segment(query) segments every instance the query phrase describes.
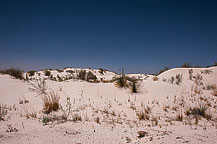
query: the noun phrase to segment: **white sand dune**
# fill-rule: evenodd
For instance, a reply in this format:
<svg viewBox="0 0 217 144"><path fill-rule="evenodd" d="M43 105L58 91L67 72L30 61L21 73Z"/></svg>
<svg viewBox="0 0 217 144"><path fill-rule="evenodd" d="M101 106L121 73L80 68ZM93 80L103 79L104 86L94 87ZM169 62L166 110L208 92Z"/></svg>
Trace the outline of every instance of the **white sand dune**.
<svg viewBox="0 0 217 144"><path fill-rule="evenodd" d="M13 143L17 144L28 143L34 144L43 143L65 143L69 144L102 143L114 144L121 143L163 143L167 144L182 143L216 143L217 129L217 96L213 95L214 90L207 87L217 85L217 67L211 67L209 68L179 68L171 69L159 75L156 81L153 80L154 75L138 74L128 74L127 76L140 79L139 93L132 93L130 89L126 88L119 89L114 83L109 81L118 76L115 72L104 71L102 75L99 70L89 69L83 69L93 73L97 78L97 83L91 83L84 81L75 79L77 72L82 69L69 68L63 69L61 72L56 70L50 70L53 79L61 76L61 81L54 81L49 77L44 75L43 71L36 72L35 76L30 76L26 72L23 76L28 76L29 81L22 81L12 78L8 75L4 75L0 74L0 103L7 107L7 114L0 123L0 143L5 144ZM47 92L55 91L60 97L60 103L64 110L66 107L67 97L71 99L72 108L71 112L66 122L55 121L44 125L42 121L43 117L48 116L42 112L43 108L43 102L41 96L34 92L28 89L32 87L30 83L34 83L38 78L46 78ZM206 107L206 115L212 117L207 120L207 117L191 115L186 115L186 112L190 109L202 107ZM137 131L144 131L148 134L141 138L138 137ZM138 115L144 112L147 120L139 120ZM62 115L62 111L51 112L51 116L55 115L57 116ZM35 113L37 118L27 118L30 113ZM75 116L81 117L81 121L72 121ZM177 121L178 114L183 117L182 121ZM27 100L28 102L20 104L22 100ZM6 131L11 128L12 132Z"/></svg>

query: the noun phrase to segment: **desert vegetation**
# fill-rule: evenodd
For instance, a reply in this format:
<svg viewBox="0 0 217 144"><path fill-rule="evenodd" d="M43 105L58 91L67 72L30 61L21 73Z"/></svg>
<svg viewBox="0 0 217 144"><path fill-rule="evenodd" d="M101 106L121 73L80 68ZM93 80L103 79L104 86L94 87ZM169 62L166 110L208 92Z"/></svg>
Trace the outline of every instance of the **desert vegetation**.
<svg viewBox="0 0 217 144"><path fill-rule="evenodd" d="M13 77L13 78L22 80L23 78L23 71L19 70L21 69L15 68L9 68L11 69L1 70L0 73L4 74L8 74Z"/></svg>
<svg viewBox="0 0 217 144"><path fill-rule="evenodd" d="M53 111L57 111L60 107L59 100L60 99L58 95L54 91L50 92L50 93L43 96L42 95L43 105L43 112L47 114L48 114Z"/></svg>
<svg viewBox="0 0 217 144"><path fill-rule="evenodd" d="M111 75L109 71L104 72L101 75L98 70L78 69L65 69L64 72L60 72L49 70L52 74L48 77L44 77L46 73L40 72L36 72L31 77L29 72L25 73L31 78L27 81L18 81L27 88L28 92L23 94L18 91L17 97L15 103L17 110L9 110L6 106L1 106L0 118L2 122L8 121L12 123L11 119L15 119L20 116L24 123L20 124L24 132L28 124L24 124L30 122L33 124L35 120L38 127L42 126L43 129L47 127L58 132L59 128L63 129L65 135L72 135L71 129L77 127L80 134L84 134L81 129L87 129L86 125L92 125L88 129L92 130L91 134L96 133L107 126L113 132L123 126L127 130L131 129L132 133L127 135L123 142L129 141L134 142L138 140L152 139L152 134L157 134L151 129L156 129L168 132L164 129L168 127L175 129L193 127L205 129L216 127L216 121L217 115L214 113L217 107L215 91L216 91L216 85L215 81L210 81L210 77L215 75L216 71L213 67L208 71L205 69L197 69L191 68L189 69L183 69L184 73L178 69L174 73L172 69L161 75L123 74L124 73ZM8 128L11 133L19 133L20 127L13 124ZM102 78L105 83L100 83L97 80ZM69 76L74 76L72 80L67 81ZM144 127L150 129L149 132L144 131ZM90 84L96 80L98 84ZM51 78L57 79L51 82ZM64 129L65 125L70 128ZM108 79L106 74L110 74ZM35 105L35 102L41 102ZM135 136L138 132L139 136ZM191 80L189 75L192 75Z"/></svg>

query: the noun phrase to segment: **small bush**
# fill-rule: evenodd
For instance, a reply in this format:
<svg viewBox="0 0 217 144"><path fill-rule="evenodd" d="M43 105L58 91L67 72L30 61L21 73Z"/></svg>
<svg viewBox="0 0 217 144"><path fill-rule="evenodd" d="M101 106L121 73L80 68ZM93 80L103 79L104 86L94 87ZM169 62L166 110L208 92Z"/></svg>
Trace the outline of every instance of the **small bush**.
<svg viewBox="0 0 217 144"><path fill-rule="evenodd" d="M131 81L129 85L132 93L138 93L140 85L137 80L132 80L134 81Z"/></svg>
<svg viewBox="0 0 217 144"><path fill-rule="evenodd" d="M34 82L29 82L29 83L32 87L28 89L31 91L38 93L38 95L43 95L47 93L48 92L46 92L48 88L46 83L44 79L39 79Z"/></svg>
<svg viewBox="0 0 217 144"><path fill-rule="evenodd" d="M27 74L28 72L29 76L34 76L36 71L28 71Z"/></svg>
<svg viewBox="0 0 217 144"><path fill-rule="evenodd" d="M45 76L49 76L48 77L52 74L51 73L49 70L45 70L44 72Z"/></svg>
<svg viewBox="0 0 217 144"><path fill-rule="evenodd" d="M0 73L4 74L8 74L15 78L16 79L18 79L22 80L23 78L23 72L19 69L15 68L11 68L9 69L5 69L7 70L0 71Z"/></svg>
<svg viewBox="0 0 217 144"><path fill-rule="evenodd" d="M128 87L127 80L123 77L125 76L121 76L117 78L115 83L117 87L122 88L127 88Z"/></svg>
<svg viewBox="0 0 217 144"><path fill-rule="evenodd" d="M50 122L54 122L55 121L53 117L46 115L48 116L43 116L42 121L44 124L45 125L46 125Z"/></svg>
<svg viewBox="0 0 217 144"><path fill-rule="evenodd" d="M87 82L95 82L97 79L96 75L94 75L90 70L87 74L86 79Z"/></svg>
<svg viewBox="0 0 217 144"><path fill-rule="evenodd" d="M149 120L150 116L144 111L141 111L136 114L137 116L140 121L143 120Z"/></svg>
<svg viewBox="0 0 217 144"><path fill-rule="evenodd" d="M170 80L170 81L172 85L175 79L173 76L172 76Z"/></svg>
<svg viewBox="0 0 217 144"><path fill-rule="evenodd" d="M77 75L77 79L84 80L86 79L86 73L87 75L86 70L80 70Z"/></svg>
<svg viewBox="0 0 217 144"><path fill-rule="evenodd" d="M44 113L48 114L53 111L57 111L59 108L60 107L59 100L60 99L58 95L56 94L58 93L53 92L49 93L51 94L45 95L42 97L43 103L43 109Z"/></svg>
<svg viewBox="0 0 217 144"><path fill-rule="evenodd" d="M176 84L179 85L182 81L182 74L177 74L176 77Z"/></svg>
<svg viewBox="0 0 217 144"><path fill-rule="evenodd" d="M190 75L193 74L193 69L190 69L189 72Z"/></svg>
<svg viewBox="0 0 217 144"><path fill-rule="evenodd" d="M191 68L192 67L191 63L185 63L181 65L181 68Z"/></svg>
<svg viewBox="0 0 217 144"><path fill-rule="evenodd" d="M202 75L200 74L196 74L198 75L194 76L194 80L195 78L194 82L198 85L203 85L202 81L201 83L202 79Z"/></svg>
<svg viewBox="0 0 217 144"><path fill-rule="evenodd" d="M211 119L212 115L208 114L206 114L206 111L208 107L205 105L202 106L201 104L200 107L195 107L192 109L188 110L188 115L201 116L209 120Z"/></svg>
<svg viewBox="0 0 217 144"><path fill-rule="evenodd" d="M62 113L61 117L65 122L67 120L69 116L72 112L72 105L71 101L69 97L67 97L66 109L62 109L64 108L61 106L60 106Z"/></svg>
<svg viewBox="0 0 217 144"><path fill-rule="evenodd" d="M104 75L105 70L101 68L99 68L99 73L103 75Z"/></svg>

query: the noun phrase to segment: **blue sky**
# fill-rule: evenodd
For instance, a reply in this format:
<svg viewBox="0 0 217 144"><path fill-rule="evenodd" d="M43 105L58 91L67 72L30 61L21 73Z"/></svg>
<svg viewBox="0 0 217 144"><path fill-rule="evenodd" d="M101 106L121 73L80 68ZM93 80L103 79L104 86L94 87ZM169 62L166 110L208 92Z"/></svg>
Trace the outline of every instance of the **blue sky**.
<svg viewBox="0 0 217 144"><path fill-rule="evenodd" d="M195 65L212 65L217 59L217 1L208 0L107 0L96 0L94 1L86 0L0 0L0 68L17 67L24 70L48 68L81 67L104 68L118 72L120 67L124 67L126 72L131 73L137 72L138 73L143 72L148 73L157 72L165 66L172 67L179 66L185 62L189 62Z"/></svg>

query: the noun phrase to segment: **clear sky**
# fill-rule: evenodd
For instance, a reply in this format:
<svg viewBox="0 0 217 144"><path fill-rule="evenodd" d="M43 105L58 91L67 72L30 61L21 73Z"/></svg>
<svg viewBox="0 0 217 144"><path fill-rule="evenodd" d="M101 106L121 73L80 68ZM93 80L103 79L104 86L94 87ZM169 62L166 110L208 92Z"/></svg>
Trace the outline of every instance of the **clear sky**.
<svg viewBox="0 0 217 144"><path fill-rule="evenodd" d="M179 66L185 62L189 62L195 65L210 65L217 61L217 0L91 0L0 0L0 68L17 67L24 70L48 68L80 67L103 68L118 72L120 67L124 67L126 72L144 72L146 73L157 72L165 66L172 67Z"/></svg>

